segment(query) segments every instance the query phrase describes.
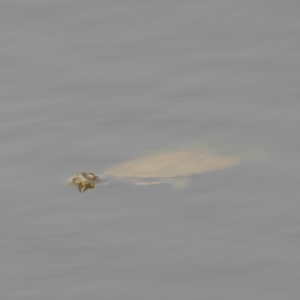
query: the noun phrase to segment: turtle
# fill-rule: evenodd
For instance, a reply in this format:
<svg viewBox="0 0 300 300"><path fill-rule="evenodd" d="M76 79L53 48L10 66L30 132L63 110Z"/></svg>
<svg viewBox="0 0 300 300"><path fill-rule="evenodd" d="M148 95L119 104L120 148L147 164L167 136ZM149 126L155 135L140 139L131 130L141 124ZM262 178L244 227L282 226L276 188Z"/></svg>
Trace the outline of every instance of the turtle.
<svg viewBox="0 0 300 300"><path fill-rule="evenodd" d="M123 181L130 182L136 185L155 185L165 183L170 183L174 189L182 189L189 185L190 179L196 175L217 171L236 166L242 162L250 154L244 155L232 155L225 152L221 152L209 147L198 147L196 148L179 149L170 151L164 151L146 155L112 166L105 170L103 175L98 175L94 173L79 172L75 177L70 178L68 182L77 186L79 191L82 193L88 189L92 189L96 186L106 185L112 182L118 182Z"/></svg>

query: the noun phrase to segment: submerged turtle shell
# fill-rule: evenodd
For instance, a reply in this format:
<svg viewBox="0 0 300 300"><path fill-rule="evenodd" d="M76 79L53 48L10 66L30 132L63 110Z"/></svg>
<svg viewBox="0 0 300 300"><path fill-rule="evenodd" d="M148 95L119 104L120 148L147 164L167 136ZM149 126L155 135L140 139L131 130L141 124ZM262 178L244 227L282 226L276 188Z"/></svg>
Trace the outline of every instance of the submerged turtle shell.
<svg viewBox="0 0 300 300"><path fill-rule="evenodd" d="M211 149L205 148L199 149L191 149L163 152L151 155L148 155L119 164L110 168L104 172L108 175L117 177L148 178L164 178L185 177L193 175L225 169L237 165L241 162L241 158L228 155L222 155L215 153Z"/></svg>

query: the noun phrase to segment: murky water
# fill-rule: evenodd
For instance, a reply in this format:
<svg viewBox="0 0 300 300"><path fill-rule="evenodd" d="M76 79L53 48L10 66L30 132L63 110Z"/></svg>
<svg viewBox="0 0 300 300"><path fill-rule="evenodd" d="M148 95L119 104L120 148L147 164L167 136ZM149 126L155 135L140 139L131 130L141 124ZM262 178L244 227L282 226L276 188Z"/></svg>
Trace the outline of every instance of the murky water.
<svg viewBox="0 0 300 300"><path fill-rule="evenodd" d="M295 1L158 1L32 1L2 1L0 5L1 154L1 250L0 287L1 299L173 299L273 299L298 299L300 291L299 155L300 33L299 4ZM101 172L106 167L151 151L196 143L225 143L245 148L260 147L269 153L263 158L250 160L234 168L202 176L185 190L175 191L166 186L135 187L130 185L114 185L88 191L83 194L62 185L63 180L79 171Z"/></svg>

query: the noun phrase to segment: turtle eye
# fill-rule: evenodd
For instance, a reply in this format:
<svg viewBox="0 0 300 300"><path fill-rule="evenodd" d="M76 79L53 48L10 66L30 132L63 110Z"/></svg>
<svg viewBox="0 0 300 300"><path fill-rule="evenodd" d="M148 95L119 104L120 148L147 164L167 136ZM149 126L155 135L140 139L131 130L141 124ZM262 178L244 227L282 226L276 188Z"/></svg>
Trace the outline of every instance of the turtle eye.
<svg viewBox="0 0 300 300"><path fill-rule="evenodd" d="M89 173L85 176L90 179L94 179L95 175L93 173Z"/></svg>

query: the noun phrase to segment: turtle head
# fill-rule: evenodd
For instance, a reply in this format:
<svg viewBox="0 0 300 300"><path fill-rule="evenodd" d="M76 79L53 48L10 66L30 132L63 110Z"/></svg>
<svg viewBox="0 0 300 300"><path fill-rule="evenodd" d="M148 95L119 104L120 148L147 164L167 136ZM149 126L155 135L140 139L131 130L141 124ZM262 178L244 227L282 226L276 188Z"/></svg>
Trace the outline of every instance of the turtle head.
<svg viewBox="0 0 300 300"><path fill-rule="evenodd" d="M99 176L93 173L80 172L72 179L72 183L76 185L77 185L79 191L82 193L88 189L90 189L94 188L96 184L99 180Z"/></svg>

